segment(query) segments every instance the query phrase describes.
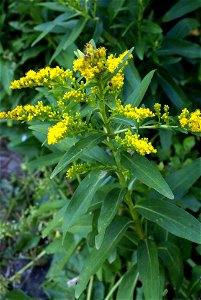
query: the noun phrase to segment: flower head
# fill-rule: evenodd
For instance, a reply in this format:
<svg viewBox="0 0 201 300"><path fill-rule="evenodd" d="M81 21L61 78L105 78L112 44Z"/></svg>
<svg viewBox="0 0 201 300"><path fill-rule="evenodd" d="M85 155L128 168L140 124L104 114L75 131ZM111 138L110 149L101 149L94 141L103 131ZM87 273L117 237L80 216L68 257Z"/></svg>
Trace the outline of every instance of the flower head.
<svg viewBox="0 0 201 300"><path fill-rule="evenodd" d="M181 127L185 128L190 131L197 132L201 132L201 113L200 109L195 110L195 111L190 113L187 108L184 108L182 111L182 112L178 117Z"/></svg>
<svg viewBox="0 0 201 300"><path fill-rule="evenodd" d="M131 130L127 130L123 139L119 136L116 137L116 141L124 148L127 150L133 150L137 152L141 155L144 156L145 154L156 153L157 151L148 140L147 138L139 138L141 137L137 134L132 134Z"/></svg>

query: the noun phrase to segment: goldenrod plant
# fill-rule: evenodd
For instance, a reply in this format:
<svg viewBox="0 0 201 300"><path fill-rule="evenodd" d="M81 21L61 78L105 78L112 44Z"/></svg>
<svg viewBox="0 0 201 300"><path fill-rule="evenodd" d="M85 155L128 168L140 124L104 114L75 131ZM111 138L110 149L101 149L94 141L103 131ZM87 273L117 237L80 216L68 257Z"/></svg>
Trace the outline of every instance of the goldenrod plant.
<svg viewBox="0 0 201 300"><path fill-rule="evenodd" d="M195 217L177 204L178 190L192 185L200 176L201 162L199 157L165 179L160 172L161 167L157 158L158 143L153 133L161 131L187 133L199 137L201 130L201 110L189 111L186 107L176 116L171 116L171 107L157 103L150 107L143 103L143 97L136 99L121 97L124 84L124 72L129 62L133 60L133 48L120 54L108 54L109 50L104 47L97 48L93 40L86 45L84 53L79 50L75 52L76 58L73 63L73 70L65 70L59 67L46 67L37 71L29 70L25 76L11 83L11 89L36 88L43 92L43 98L35 104L20 105L9 111L0 113L0 118L28 122L32 131L45 134L44 140L40 139L43 144L54 152L54 161L44 159L47 166L58 162L51 175L52 180L60 173L64 174L75 189L71 196L55 214L53 219L43 228L42 237L54 236L54 239L42 253L56 253L59 246L63 249L65 256L63 268L75 251L85 251L84 259L74 286L76 298L89 300L95 289L94 280L102 280L104 276L104 266L109 263L120 264L126 272L115 275L110 282L110 289L104 299L131 300L142 282L144 299L152 300L166 299L170 282L178 294L184 281L179 246L172 241L176 238L197 243L201 242L201 224ZM179 177L187 171L192 172L193 169L194 178ZM146 187L143 196L139 198L140 190L139 186ZM49 278L57 276L53 267L49 274ZM147 87L141 86L141 95L146 92ZM181 269L175 268L177 263ZM172 253L175 254L172 262ZM175 270L172 275L171 268Z"/></svg>

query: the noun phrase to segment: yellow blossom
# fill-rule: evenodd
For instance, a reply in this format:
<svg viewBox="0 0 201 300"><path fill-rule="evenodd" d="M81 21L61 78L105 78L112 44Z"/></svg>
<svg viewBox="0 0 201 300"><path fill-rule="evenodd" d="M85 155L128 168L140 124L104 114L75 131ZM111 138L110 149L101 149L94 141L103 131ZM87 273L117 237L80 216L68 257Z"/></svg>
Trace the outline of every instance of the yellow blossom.
<svg viewBox="0 0 201 300"><path fill-rule="evenodd" d="M133 150L137 152L141 155L144 156L145 154L156 153L157 151L148 140L147 138L139 138L141 137L137 134L132 134L131 130L127 130L125 134L125 138L122 139L119 135L115 138L118 143L122 146L128 150Z"/></svg>
<svg viewBox="0 0 201 300"><path fill-rule="evenodd" d="M128 52L128 50L127 50L121 54L117 57L115 57L112 53L107 59L106 66L109 72L112 73L116 70L122 61L124 57ZM130 55L129 58L131 58L134 56ZM126 63L127 65L127 62Z"/></svg>
<svg viewBox="0 0 201 300"><path fill-rule="evenodd" d="M48 133L48 138L47 136L48 142L48 144L54 144L58 142L58 141L62 139L67 132L69 128L69 125L73 122L73 118L70 116L66 115L64 119L61 121L57 123L53 126L49 128Z"/></svg>
<svg viewBox="0 0 201 300"><path fill-rule="evenodd" d="M72 100L76 102L87 102L87 98L85 93L74 89L70 90L70 91L65 93L63 99L66 100Z"/></svg>
<svg viewBox="0 0 201 300"><path fill-rule="evenodd" d="M117 114L122 115L126 117L137 121L138 122L139 122L144 119L149 117L153 117L156 115L148 108L142 108L132 107L131 104L128 104L124 106L121 104L121 100L119 98L116 102L116 109L115 114Z"/></svg>
<svg viewBox="0 0 201 300"><path fill-rule="evenodd" d="M122 71L119 71L116 75L111 78L109 86L111 87L111 88L112 93L113 91L115 92L121 90L122 86L123 88L124 80L124 75Z"/></svg>
<svg viewBox="0 0 201 300"><path fill-rule="evenodd" d="M53 120L58 117L59 113L52 108L52 107L47 105L45 106L42 101L39 101L36 105L32 105L28 104L24 106L18 106L14 109L10 111L6 112L1 112L0 114L0 118L5 119L9 119L21 121L29 121L37 119L44 121L45 120Z"/></svg>
<svg viewBox="0 0 201 300"><path fill-rule="evenodd" d="M201 132L201 113L200 109L195 110L195 111L190 113L187 108L184 108L182 111L182 112L178 117L181 127L183 127L187 129L188 130L195 132Z"/></svg>
<svg viewBox="0 0 201 300"><path fill-rule="evenodd" d="M11 84L10 88L13 89L18 89L37 86L47 86L50 88L61 85L65 85L66 84L66 80L69 78L71 82L74 82L75 80L72 75L72 71L70 70L64 70L57 66L57 67L53 68L47 67L41 69L37 72L31 70L27 72L25 77L22 77L18 80L14 80Z"/></svg>

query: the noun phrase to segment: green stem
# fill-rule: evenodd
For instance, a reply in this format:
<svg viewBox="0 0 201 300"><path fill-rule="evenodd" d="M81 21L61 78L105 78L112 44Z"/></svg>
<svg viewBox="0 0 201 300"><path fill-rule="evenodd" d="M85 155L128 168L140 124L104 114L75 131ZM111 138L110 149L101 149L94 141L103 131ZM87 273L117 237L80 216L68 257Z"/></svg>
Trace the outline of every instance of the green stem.
<svg viewBox="0 0 201 300"><path fill-rule="evenodd" d="M175 126L159 125L150 125L148 126L138 126L140 127L132 126L129 128L134 129L172 129L170 128L174 129L179 128L179 126ZM125 129L119 130L113 133L116 134L121 133L126 131L128 130L127 128Z"/></svg>
<svg viewBox="0 0 201 300"><path fill-rule="evenodd" d="M117 172L120 184L121 184L122 188L128 188L127 185L126 180L124 176L120 160L119 160L117 151L115 149L113 144L110 140L110 138L113 134L111 131L106 113L104 100L100 102L100 110L105 127L105 130L108 135L108 144L112 151L116 164L117 168ZM135 225L135 229L140 239L144 239L145 238L145 234L142 227L137 211L136 211L132 200L130 191L128 191L125 196L125 201L128 206L129 210L130 213Z"/></svg>
<svg viewBox="0 0 201 300"><path fill-rule="evenodd" d="M21 269L11 277L10 276L9 281L11 281L11 282L15 280L17 277L21 275L28 269L32 266L33 266L36 261L37 261L47 253L44 251L43 251L30 262Z"/></svg>
<svg viewBox="0 0 201 300"><path fill-rule="evenodd" d="M91 299L93 284L94 276L91 276L87 291L87 299L85 300L90 300Z"/></svg>
<svg viewBox="0 0 201 300"><path fill-rule="evenodd" d="M123 276L121 277L120 278L112 288L107 295L104 300L109 300L111 296L121 283L123 279Z"/></svg>

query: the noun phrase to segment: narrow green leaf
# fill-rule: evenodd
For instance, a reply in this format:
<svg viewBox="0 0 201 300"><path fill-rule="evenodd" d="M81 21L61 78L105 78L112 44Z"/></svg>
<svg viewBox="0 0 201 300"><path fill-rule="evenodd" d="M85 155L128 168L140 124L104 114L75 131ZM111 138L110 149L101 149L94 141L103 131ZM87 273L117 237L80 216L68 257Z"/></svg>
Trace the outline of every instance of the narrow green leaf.
<svg viewBox="0 0 201 300"><path fill-rule="evenodd" d="M182 39L188 35L193 29L198 28L199 28L200 24L199 24L198 20L191 18L185 18L176 23L167 34L167 37L172 38Z"/></svg>
<svg viewBox="0 0 201 300"><path fill-rule="evenodd" d="M75 251L76 248L80 240L75 239L73 235L72 234L68 234L68 235L66 238L66 246L64 250L63 251L61 247L60 250L54 254L53 259L51 263L51 265L48 271L47 276L49 278L57 276L59 272L63 269L66 264Z"/></svg>
<svg viewBox="0 0 201 300"><path fill-rule="evenodd" d="M201 7L201 0L191 1L193 0L180 0L167 11L163 18L163 22L168 22L178 18Z"/></svg>
<svg viewBox="0 0 201 300"><path fill-rule="evenodd" d="M182 283L183 279L183 265L181 253L178 247L174 244L168 241L164 242L163 242L158 245L158 250L159 256L163 262L163 264L168 270L169 276L172 284L174 288L178 290L180 287Z"/></svg>
<svg viewBox="0 0 201 300"><path fill-rule="evenodd" d="M134 291L138 278L139 274L138 272L137 265L133 265L123 276L123 278L119 287L117 295L116 300L125 300L123 299L129 300L133 300L133 295Z"/></svg>
<svg viewBox="0 0 201 300"><path fill-rule="evenodd" d="M157 168L147 159L146 158L135 153L132 157L128 154L124 154L122 163L124 167L130 171L134 177L135 177L148 186L154 189L160 193L161 194L170 199L171 199L175 198L170 188L166 182Z"/></svg>
<svg viewBox="0 0 201 300"><path fill-rule="evenodd" d="M8 300L33 300L33 298L31 298L25 294L22 290L18 289L14 289L11 291L7 291L5 299Z"/></svg>
<svg viewBox="0 0 201 300"><path fill-rule="evenodd" d="M99 232L95 239L96 247L98 249L99 249L103 241L105 232L110 223L111 223L117 212L121 203L123 200L126 193L126 190L122 190L116 189L108 193L107 197L104 199L98 221L98 232Z"/></svg>
<svg viewBox="0 0 201 300"><path fill-rule="evenodd" d="M60 43L56 49L52 57L51 58L50 63L59 55L61 51L66 49L69 46L75 41L82 31L86 23L86 20L84 19L80 19L77 23L77 24L71 32L70 34L68 33L65 35L64 36Z"/></svg>
<svg viewBox="0 0 201 300"><path fill-rule="evenodd" d="M180 87L168 74L164 72L160 72L160 75L159 73L157 74L158 80L162 88L174 106L175 105L177 108L182 109L190 104L186 96L183 91Z"/></svg>
<svg viewBox="0 0 201 300"><path fill-rule="evenodd" d="M40 168L46 166L50 166L56 164L60 160L63 155L64 154L58 153L52 153L40 157L27 163L27 167L31 169L37 168L40 167Z"/></svg>
<svg viewBox="0 0 201 300"><path fill-rule="evenodd" d="M62 226L62 230L65 238L65 235L68 230L80 217L86 213L89 207L93 197L95 193L96 192L103 182L106 172L105 172L95 169L86 176L79 185L75 192L74 192L73 196L66 209Z"/></svg>
<svg viewBox="0 0 201 300"><path fill-rule="evenodd" d="M122 217L118 218L112 222L108 228L107 228L104 240L99 250L95 249L92 250L87 257L84 265L81 272L79 281L78 282L75 293L76 298L80 298L79 297L85 288L91 276L98 271L98 270L102 265L104 261L108 258L110 254L115 248L123 236L131 222L129 219Z"/></svg>
<svg viewBox="0 0 201 300"><path fill-rule="evenodd" d="M184 193L200 178L201 174L201 157L194 160L189 164L178 170L166 177L166 179L171 188L175 194Z"/></svg>
<svg viewBox="0 0 201 300"><path fill-rule="evenodd" d="M132 92L128 98L127 97L126 103L130 103L134 106L138 107L143 99L144 96L149 86L153 76L156 70L153 70L149 72L143 79L136 89Z"/></svg>
<svg viewBox="0 0 201 300"><path fill-rule="evenodd" d="M161 200L146 200L136 204L136 210L143 216L147 219L157 224L168 231L175 235L180 237L191 241L197 243L201 243L201 223L193 216L184 210L169 202Z"/></svg>
<svg viewBox="0 0 201 300"><path fill-rule="evenodd" d="M50 178L52 179L53 178L60 172L69 164L77 159L85 152L89 149L101 142L104 138L105 136L102 134L97 133L95 134L91 134L89 135L85 138L83 138L80 140L66 152L53 171Z"/></svg>
<svg viewBox="0 0 201 300"><path fill-rule="evenodd" d="M146 239L148 240L141 240L139 243L137 253L137 261L139 273L142 283L145 300L158 300L162 299L160 283L160 277L159 268L158 253L157 248L154 242L155 241L150 240Z"/></svg>
<svg viewBox="0 0 201 300"><path fill-rule="evenodd" d="M158 56L164 56L177 55L192 59L195 58L201 58L201 49L200 45L187 41L181 39L171 38L166 38L162 46L157 52Z"/></svg>
<svg viewBox="0 0 201 300"><path fill-rule="evenodd" d="M144 32L156 34L162 33L162 29L161 28L158 24L148 20L145 20L143 21L142 30Z"/></svg>
<svg viewBox="0 0 201 300"><path fill-rule="evenodd" d="M125 76L127 80L132 88L132 89L136 89L140 83L141 81L141 79L138 71L134 64L134 61L133 60L129 60L129 62L126 68L125 69Z"/></svg>

